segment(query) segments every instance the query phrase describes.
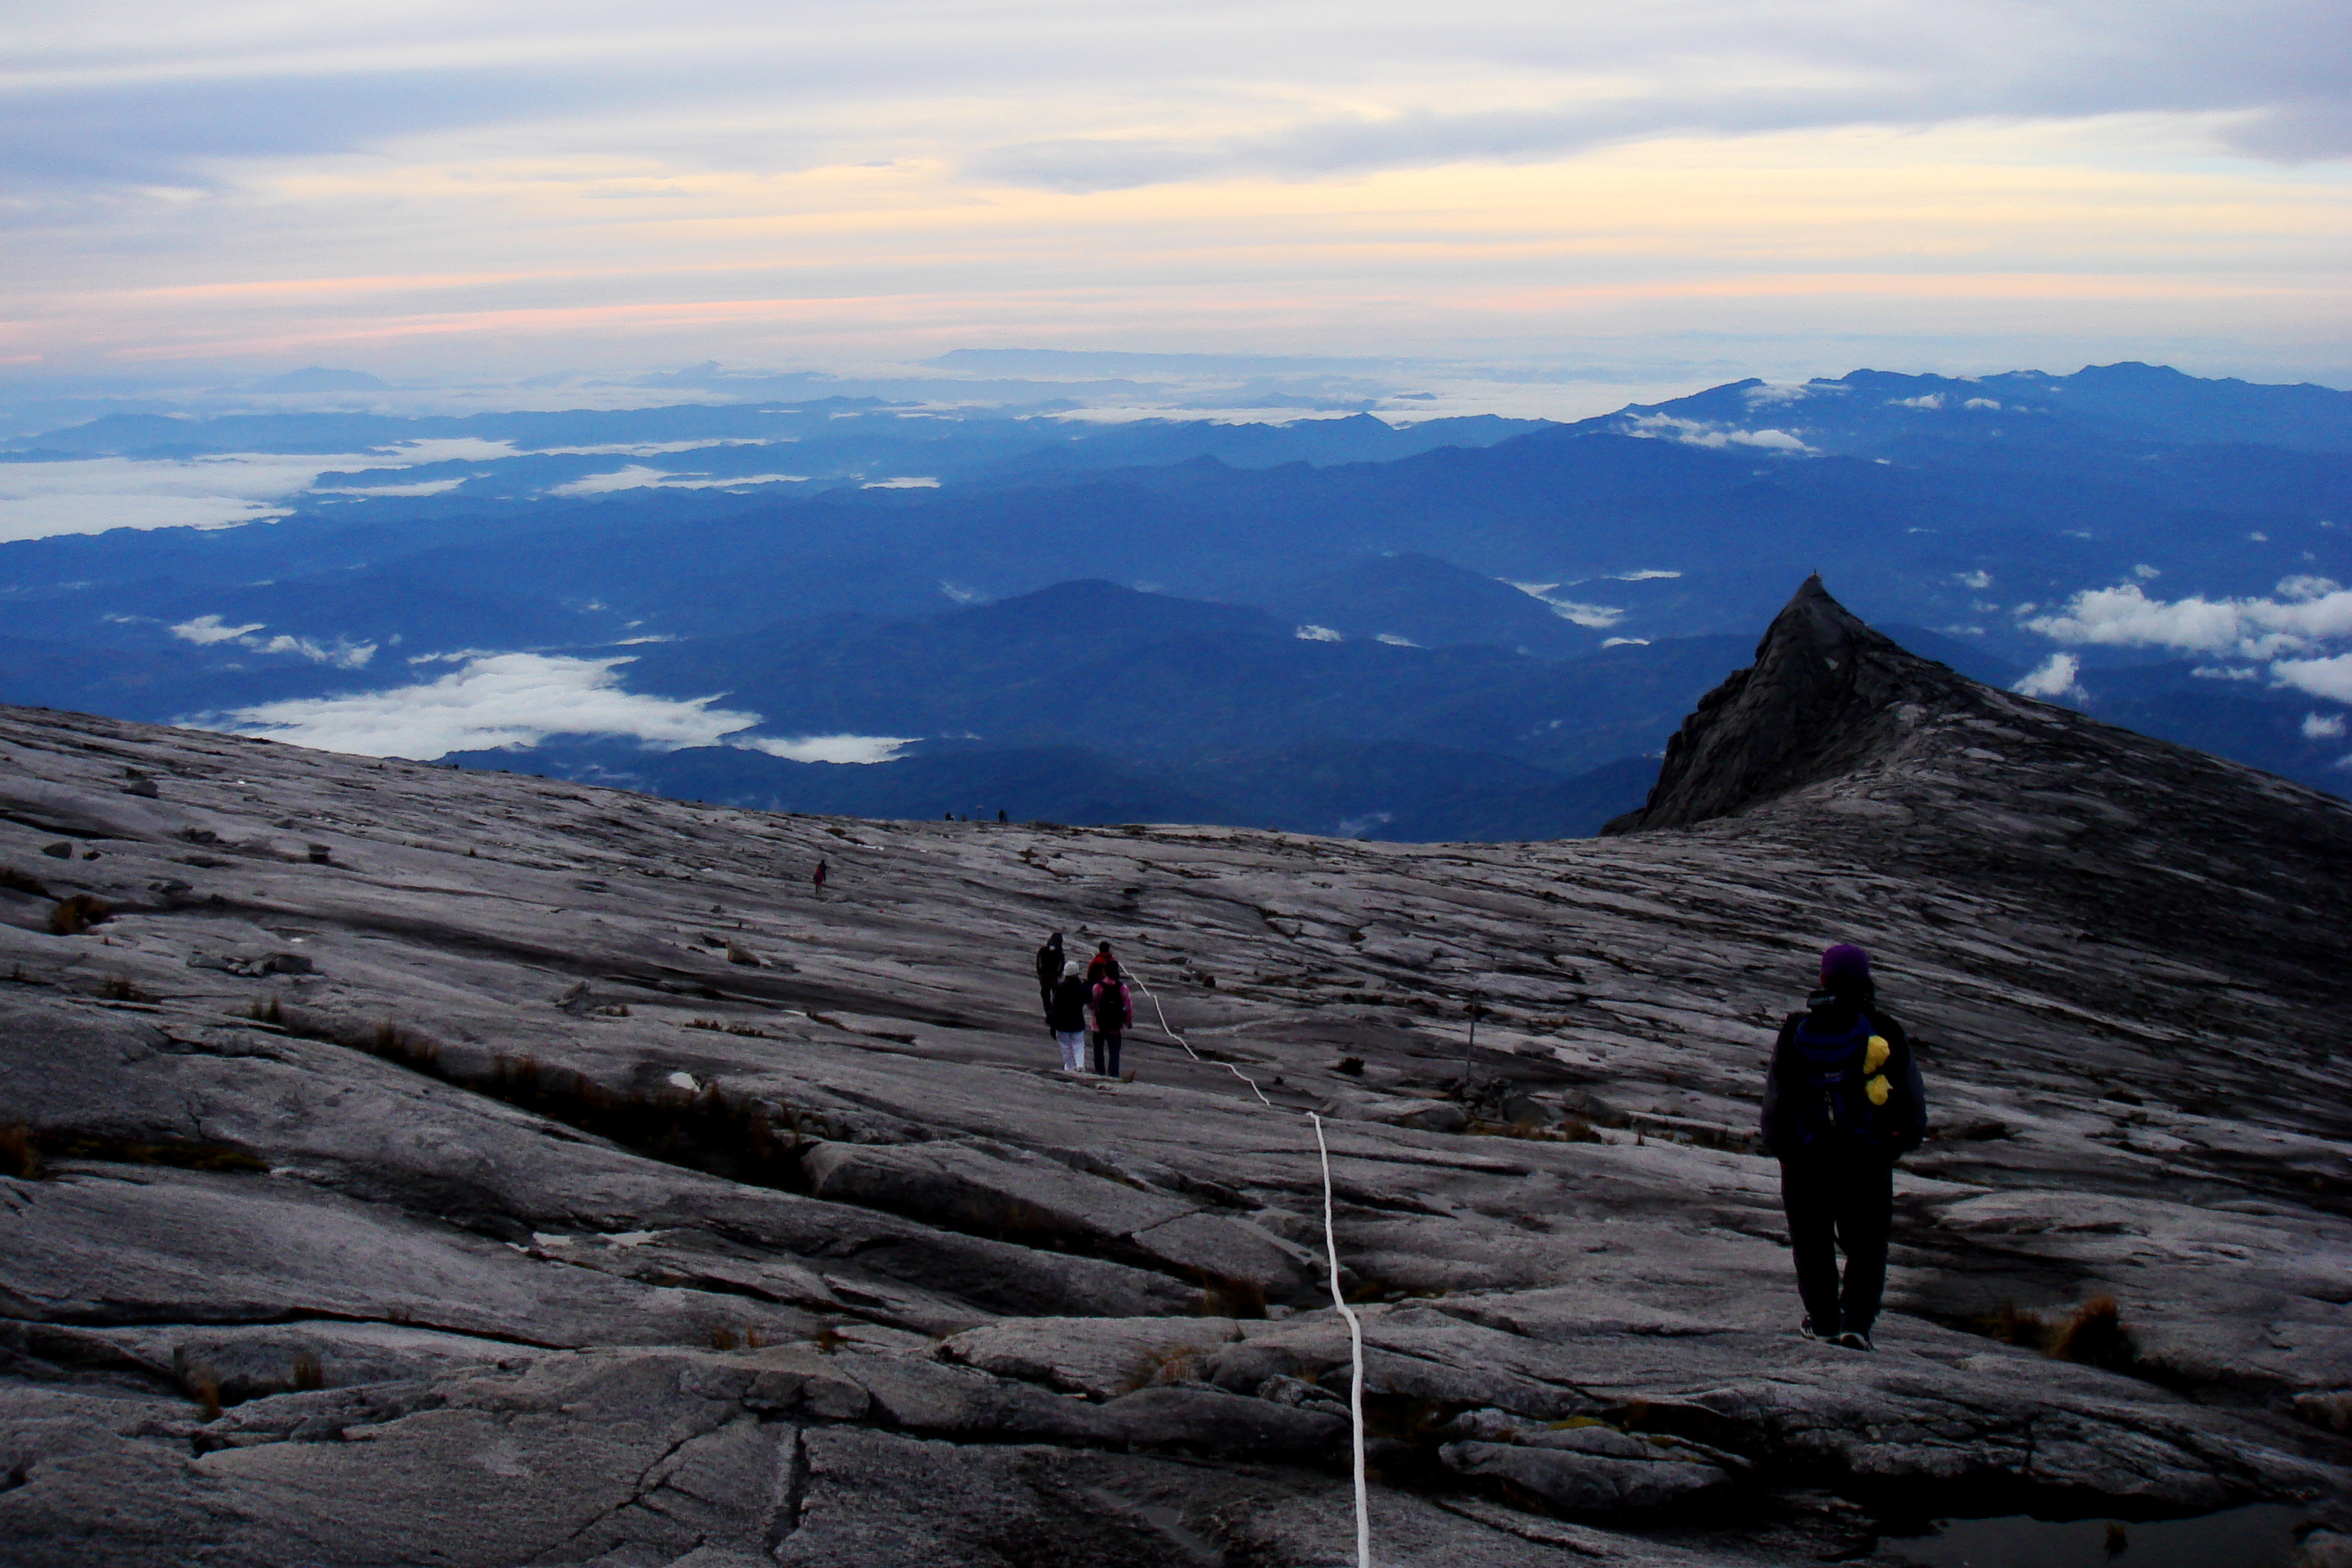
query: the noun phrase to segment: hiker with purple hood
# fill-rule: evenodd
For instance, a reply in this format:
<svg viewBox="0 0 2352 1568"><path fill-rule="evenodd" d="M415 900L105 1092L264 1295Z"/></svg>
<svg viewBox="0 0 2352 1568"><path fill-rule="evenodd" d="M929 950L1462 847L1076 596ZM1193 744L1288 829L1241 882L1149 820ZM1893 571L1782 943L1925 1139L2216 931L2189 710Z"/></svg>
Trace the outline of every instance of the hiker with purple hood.
<svg viewBox="0 0 2352 1568"><path fill-rule="evenodd" d="M1892 1173L1895 1162L1924 1140L1926 1114L1922 1078L1903 1026L1878 1003L1867 954L1858 946L1839 943L1822 953L1817 989L1803 1011L1787 1016L1775 1046L1764 1091L1761 1123L1763 1151L1780 1161L1783 1205L1805 1317L1798 1330L1803 1337L1868 1352L1883 1290L1892 1214ZM1837 1255L1846 1258L1842 1280Z"/></svg>

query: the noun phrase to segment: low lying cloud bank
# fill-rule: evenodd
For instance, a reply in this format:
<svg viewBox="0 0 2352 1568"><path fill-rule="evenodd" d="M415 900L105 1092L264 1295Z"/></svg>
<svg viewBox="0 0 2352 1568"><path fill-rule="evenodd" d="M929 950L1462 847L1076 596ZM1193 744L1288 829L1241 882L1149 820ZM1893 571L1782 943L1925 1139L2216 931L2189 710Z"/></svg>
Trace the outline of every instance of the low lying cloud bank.
<svg viewBox="0 0 2352 1568"><path fill-rule="evenodd" d="M1785 430L1771 428L1749 430L1660 414L1634 416L1626 420L1622 427L1624 434L1634 437L1669 439L1690 445L1714 448L1739 446L1791 453L1808 453L1812 450L1801 438Z"/></svg>
<svg viewBox="0 0 2352 1568"><path fill-rule="evenodd" d="M636 489L659 488L688 489L735 489L781 482L806 483L807 476L776 473L722 478L701 474L674 473L634 463L613 472L590 476L549 489L547 495L569 498L588 497Z"/></svg>
<svg viewBox="0 0 2352 1568"><path fill-rule="evenodd" d="M330 643L282 634L266 637L258 635L267 629L263 623L229 626L219 615L206 615L168 627L173 636L202 647L227 644L266 654L295 654L318 663L355 669L368 666L378 648L376 643L354 643L340 637Z"/></svg>
<svg viewBox="0 0 2352 1568"><path fill-rule="evenodd" d="M2352 652L2339 652L2332 646L2352 639L2352 593L2328 578L2305 575L2283 579L2271 596L2209 599L2199 595L2170 601L2149 597L2137 582L2076 594L2060 613L2029 617L2023 626L2063 643L2080 646L2143 647L2265 662L2273 683L2338 702L2352 704ZM2027 695L2057 695L2073 685L2080 662L2061 653L2015 688ZM2252 669L2200 668L2196 673L2231 679L2252 679ZM2046 689L2063 662L2067 666L2058 690Z"/></svg>
<svg viewBox="0 0 2352 1568"><path fill-rule="evenodd" d="M907 746L914 743L916 738L865 735L845 733L790 738L735 737L730 743L789 761L841 764L876 764L896 760Z"/></svg>
<svg viewBox="0 0 2352 1568"><path fill-rule="evenodd" d="M215 718L215 727L329 751L429 760L454 751L532 745L553 734L631 737L662 748L709 745L761 721L760 715L716 708L717 697L683 700L622 691L615 671L628 658L589 658L511 653L469 658L462 668L432 682L373 692L266 703Z"/></svg>
<svg viewBox="0 0 2352 1568"><path fill-rule="evenodd" d="M2182 652L2221 654L2262 661L2312 649L2317 643L2352 637L2352 594L2326 577L2296 576L2282 580L2272 597L2208 599L2199 595L2170 601L2152 598L2136 583L2077 594L2062 613L2031 617L2024 626L2062 643L2125 647L2161 647Z"/></svg>

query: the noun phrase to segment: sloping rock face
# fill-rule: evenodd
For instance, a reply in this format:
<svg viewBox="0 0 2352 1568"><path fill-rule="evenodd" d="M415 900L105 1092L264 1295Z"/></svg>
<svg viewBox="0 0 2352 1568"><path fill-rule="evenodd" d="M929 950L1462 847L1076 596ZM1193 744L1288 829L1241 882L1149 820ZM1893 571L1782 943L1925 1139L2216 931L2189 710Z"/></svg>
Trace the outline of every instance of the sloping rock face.
<svg viewBox="0 0 2352 1568"><path fill-rule="evenodd" d="M1882 756L1902 740L1905 707L1948 703L1969 684L1944 667L1916 657L1864 624L1829 595L1818 575L1809 578L1772 623L1758 647L1755 662L1706 695L1669 743L1658 780L1645 806L1609 823L1605 834L1681 826L1730 815L1811 783L1843 776Z"/></svg>
<svg viewBox="0 0 2352 1568"><path fill-rule="evenodd" d="M1871 679L1728 794L1686 765L1664 800L1730 800L1732 813L1588 844L1381 846L1208 828L1070 829L774 816L25 710L0 710L0 1554L10 1564L1331 1564L1350 1555L1349 1333L1329 1302L1314 1110L1325 1117L1341 1282L1362 1315L1377 1561L1391 1565L1899 1561L1880 1521L2038 1508L2147 1517L2342 1493L2352 1381L2352 1089L2342 1057L2352 812L2318 795L1905 661L1809 593L1758 668L1864 650ZM1773 1166L1748 1151L1764 1055L1825 943L1865 944L1929 1074L1934 1136L1900 1175L1895 1267L1875 1356L1799 1341ZM1064 1076L1038 1018L1029 954L1046 930L1113 943L1145 984L1125 1082ZM1770 748L1727 729L1736 693L1696 741L1744 769Z"/></svg>

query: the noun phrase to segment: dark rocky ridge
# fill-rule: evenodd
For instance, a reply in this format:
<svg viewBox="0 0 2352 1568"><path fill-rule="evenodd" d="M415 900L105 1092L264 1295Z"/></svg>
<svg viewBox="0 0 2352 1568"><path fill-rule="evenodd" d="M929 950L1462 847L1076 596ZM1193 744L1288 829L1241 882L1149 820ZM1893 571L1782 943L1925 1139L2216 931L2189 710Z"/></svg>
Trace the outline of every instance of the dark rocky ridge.
<svg viewBox="0 0 2352 1568"><path fill-rule="evenodd" d="M1809 596L1791 608L1809 647L1864 646L1906 693L1837 767L1784 752L1733 815L1588 844L1391 847L1207 828L1076 830L774 816L18 709L0 716L0 1541L20 1563L1331 1563L1346 1554L1345 1331L1319 1296L1320 1186L1304 1107L1329 1113L1340 1251L1364 1314L1384 1564L1788 1563L1870 1549L1871 1516L2043 1506L2137 1516L2342 1492L2352 1391L2352 1100L2341 1056L2343 805L1865 647ZM1926 1051L1938 1133L1902 1177L1891 1310L1875 1358L1798 1342L1770 1167L1743 1150L1772 1024L1831 939L1864 942ZM1049 926L1118 942L1209 1062L1139 1029L1128 1085L1047 1073L1026 955ZM1985 1336L2005 1303L2062 1320L2095 1295L2118 1300L2131 1353L2087 1366ZM115 910L78 935L47 929L69 894ZM811 900L804 873L824 854L840 897ZM1261 1110L1223 1060L1257 1077L1281 1110ZM1463 1004L1489 1009L1465 1054Z"/></svg>

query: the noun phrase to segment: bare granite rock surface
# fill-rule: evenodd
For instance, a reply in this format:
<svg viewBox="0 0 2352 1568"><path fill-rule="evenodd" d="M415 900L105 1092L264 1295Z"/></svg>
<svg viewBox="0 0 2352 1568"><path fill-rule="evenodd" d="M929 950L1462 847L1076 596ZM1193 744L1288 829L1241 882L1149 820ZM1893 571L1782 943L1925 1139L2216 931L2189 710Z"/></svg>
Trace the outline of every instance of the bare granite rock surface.
<svg viewBox="0 0 2352 1568"><path fill-rule="evenodd" d="M11 1564L1336 1564L1352 1554L1347 1327L1330 1305L1314 1110L1325 1117L1342 1282L1363 1319L1373 1536L1383 1564L1692 1564L1901 1560L1880 1521L2041 1508L2147 1518L2289 1500L2335 1520L2352 1459L2352 1095L2342 1046L2352 993L2352 808L2277 780L1968 682L1877 637L1809 584L1742 674L1694 714L1646 810L1606 840L1510 846L1376 845L1219 828L900 824L759 814L46 711L0 709L0 1548ZM1773 1166L1751 1152L1763 1058L1824 944L1864 944L1928 1074L1932 1137L1902 1171L1888 1310L1873 1355L1800 1341ZM1124 1082L1064 1075L1037 1015L1030 952L1047 930L1112 942L1143 983Z"/></svg>

